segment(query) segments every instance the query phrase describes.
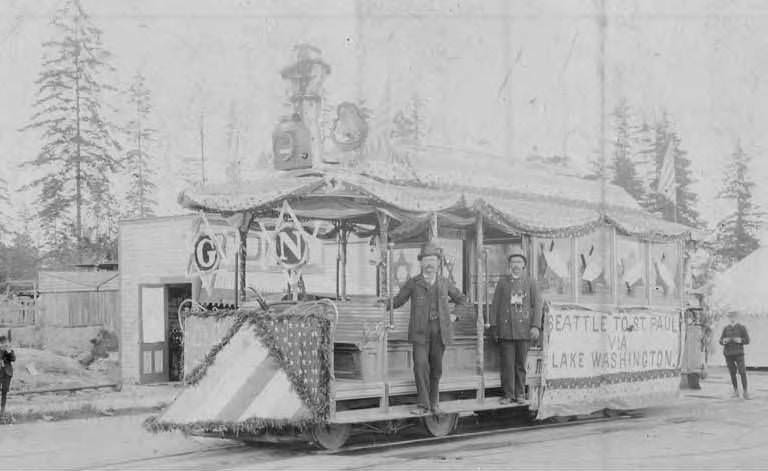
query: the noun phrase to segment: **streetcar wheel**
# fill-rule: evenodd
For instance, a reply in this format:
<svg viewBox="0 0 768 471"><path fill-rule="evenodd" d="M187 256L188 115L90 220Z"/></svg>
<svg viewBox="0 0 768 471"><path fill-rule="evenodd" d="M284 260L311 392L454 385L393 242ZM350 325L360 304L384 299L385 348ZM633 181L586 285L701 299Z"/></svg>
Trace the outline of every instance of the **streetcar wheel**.
<svg viewBox="0 0 768 471"><path fill-rule="evenodd" d="M454 413L449 414L434 414L425 416L423 419L424 426L428 433L434 437L440 437L445 436L453 432L458 422L458 414Z"/></svg>
<svg viewBox="0 0 768 471"><path fill-rule="evenodd" d="M342 447L349 437L351 428L350 424L317 424L312 431L312 437L315 443L321 447L328 450L336 450Z"/></svg>

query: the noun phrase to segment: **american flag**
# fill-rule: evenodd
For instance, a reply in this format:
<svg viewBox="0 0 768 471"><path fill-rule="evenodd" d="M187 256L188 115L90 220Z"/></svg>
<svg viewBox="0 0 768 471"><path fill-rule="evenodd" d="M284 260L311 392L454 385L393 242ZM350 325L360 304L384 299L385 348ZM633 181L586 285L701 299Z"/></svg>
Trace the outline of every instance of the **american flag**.
<svg viewBox="0 0 768 471"><path fill-rule="evenodd" d="M659 176L657 191L674 204L676 204L676 188L675 167L674 148L671 138L667 146Z"/></svg>

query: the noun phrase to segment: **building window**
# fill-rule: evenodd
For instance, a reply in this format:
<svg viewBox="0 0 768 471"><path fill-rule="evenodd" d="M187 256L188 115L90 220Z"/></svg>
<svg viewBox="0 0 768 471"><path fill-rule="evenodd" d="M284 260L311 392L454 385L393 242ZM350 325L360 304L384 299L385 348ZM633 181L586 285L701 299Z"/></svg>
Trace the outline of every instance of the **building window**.
<svg viewBox="0 0 768 471"><path fill-rule="evenodd" d="M681 298L681 282L682 280L680 264L680 255L678 243L651 243L651 296L653 304L675 304L679 302Z"/></svg>
<svg viewBox="0 0 768 471"><path fill-rule="evenodd" d="M617 236L617 244L616 269L618 285L619 301L624 304L642 305L648 303L647 290L646 247L643 241L638 240L622 236Z"/></svg>
<svg viewBox="0 0 768 471"><path fill-rule="evenodd" d="M535 269L535 277L544 295L550 297L572 297L572 273L573 261L570 238L559 238L555 239L534 239L534 254L536 260Z"/></svg>
<svg viewBox="0 0 768 471"><path fill-rule="evenodd" d="M610 258L611 249L611 234L609 228L598 228L600 229L576 239L576 264L579 282L580 296L588 300L596 301L604 303L612 301L611 292Z"/></svg>

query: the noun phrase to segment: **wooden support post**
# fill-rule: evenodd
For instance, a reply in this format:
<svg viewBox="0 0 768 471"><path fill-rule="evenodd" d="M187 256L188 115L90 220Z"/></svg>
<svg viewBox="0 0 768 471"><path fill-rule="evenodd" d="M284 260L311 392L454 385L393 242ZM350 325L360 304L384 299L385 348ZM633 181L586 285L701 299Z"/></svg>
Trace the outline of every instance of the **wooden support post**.
<svg viewBox="0 0 768 471"><path fill-rule="evenodd" d="M339 272L340 288L341 300L343 301L347 300L346 278L347 252L347 247L349 231L345 224L341 228L339 233L340 237L340 261Z"/></svg>
<svg viewBox="0 0 768 471"><path fill-rule="evenodd" d="M392 299L391 274L391 248L389 242L389 216L379 211L377 214L379 229L379 239L380 259L385 261L385 268L384 272L386 293L381 293L387 296L388 302L385 312L385 318L382 324L382 333L379 339L379 366L381 374L381 380L384 386L383 396L381 399L380 406L384 411L388 411L389 407L390 388L388 370L388 332L392 325L392 309L391 305Z"/></svg>
<svg viewBox="0 0 768 471"><path fill-rule="evenodd" d="M438 238L438 229L439 231L437 214L438 213L434 212L431 214L430 221L428 237L428 240L434 240Z"/></svg>
<svg viewBox="0 0 768 471"><path fill-rule="evenodd" d="M243 220L241 225L238 229L240 238L240 245L237 260L238 260L237 267L239 271L239 292L240 300L243 304L247 298L246 288L247 284L246 279L247 238L253 217L252 213L247 213L243 215Z"/></svg>
<svg viewBox="0 0 768 471"><path fill-rule="evenodd" d="M482 261L484 252L483 247L483 242L484 236L482 215L476 216L475 231L475 240L476 254L475 263L477 302L476 331L477 336L476 349L476 371L480 379L477 394L477 399L483 402L485 395L484 361L485 357L484 350L485 314L485 290L482 283L485 268Z"/></svg>
<svg viewBox="0 0 768 471"><path fill-rule="evenodd" d="M236 253L235 256L234 282L234 305L236 310L238 308L239 300L239 295L238 291L239 287L239 253Z"/></svg>

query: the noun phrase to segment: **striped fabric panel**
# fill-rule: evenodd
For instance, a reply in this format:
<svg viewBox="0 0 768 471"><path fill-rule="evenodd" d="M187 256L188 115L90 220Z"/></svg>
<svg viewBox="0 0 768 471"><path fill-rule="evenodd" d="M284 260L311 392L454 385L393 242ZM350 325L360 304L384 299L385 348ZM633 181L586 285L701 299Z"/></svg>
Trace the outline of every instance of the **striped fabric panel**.
<svg viewBox="0 0 768 471"><path fill-rule="evenodd" d="M241 390L243 386L250 378L255 365L261 364L268 357L268 352L257 339L253 328L244 328L234 335L226 347L219 352L214 361L208 369L204 378L197 384L183 391L162 416L160 420L174 422L190 422L215 420L224 409L235 393Z"/></svg>
<svg viewBox="0 0 768 471"><path fill-rule="evenodd" d="M289 419L302 409L305 409L302 401L292 389L290 381L283 370L279 370L274 375L269 382L263 389L259 395L253 397L249 407L244 411L240 417L240 421L244 421L251 418L285 419Z"/></svg>
<svg viewBox="0 0 768 471"><path fill-rule="evenodd" d="M279 369L279 367L275 360L270 357L266 357L260 362L254 365L250 373L246 375L247 379L240 387L225 398L226 402L224 406L217 416L216 420L225 422L238 421L243 413L247 410L252 403L261 401L261 395L267 385L272 381Z"/></svg>

